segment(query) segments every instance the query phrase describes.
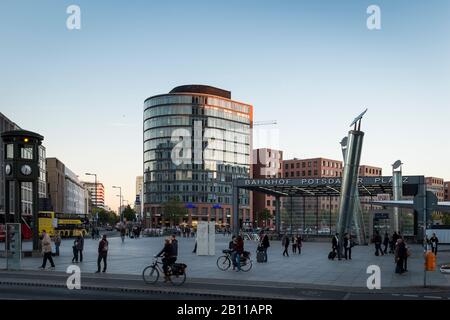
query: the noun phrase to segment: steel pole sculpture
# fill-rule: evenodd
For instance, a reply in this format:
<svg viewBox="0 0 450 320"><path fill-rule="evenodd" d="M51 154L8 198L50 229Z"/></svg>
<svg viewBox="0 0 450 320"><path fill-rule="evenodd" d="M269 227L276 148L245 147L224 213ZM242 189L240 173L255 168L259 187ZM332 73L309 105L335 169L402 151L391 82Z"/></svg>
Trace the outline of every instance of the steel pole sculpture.
<svg viewBox="0 0 450 320"><path fill-rule="evenodd" d="M394 201L398 201L402 199L403 194L402 167L402 162L399 160L392 165L393 167L393 197ZM399 231L400 233L399 218L399 213L400 209L398 207L394 207L393 210L394 221L393 222L394 231L398 233ZM400 170L396 169L400 168Z"/></svg>
<svg viewBox="0 0 450 320"><path fill-rule="evenodd" d="M354 129L349 132L347 143L347 147L345 161L340 197L339 216L337 228L339 235L340 250L342 251L342 247L344 234L349 233L351 229L351 225L355 215L355 204L357 199L358 181L358 175L364 135L364 132L360 131L362 118L367 111L367 109L354 120L350 126L354 125Z"/></svg>
<svg viewBox="0 0 450 320"><path fill-rule="evenodd" d="M355 228L358 244L367 244L367 241L365 229L362 209L359 194L358 188L356 188L355 201L355 208L353 217L353 221ZM342 148L344 167L347 160L347 149L348 137L346 137L340 142Z"/></svg>

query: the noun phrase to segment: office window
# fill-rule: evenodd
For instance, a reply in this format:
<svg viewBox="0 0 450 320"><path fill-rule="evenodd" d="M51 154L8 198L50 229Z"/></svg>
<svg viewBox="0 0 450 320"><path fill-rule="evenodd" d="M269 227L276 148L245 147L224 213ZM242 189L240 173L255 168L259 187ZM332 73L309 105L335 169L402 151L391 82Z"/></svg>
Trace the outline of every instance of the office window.
<svg viewBox="0 0 450 320"><path fill-rule="evenodd" d="M300 171L296 171L296 176L299 177L300 175Z"/></svg>
<svg viewBox="0 0 450 320"><path fill-rule="evenodd" d="M270 206L270 200L267 200L266 203L267 206Z"/></svg>
<svg viewBox="0 0 450 320"><path fill-rule="evenodd" d="M294 169L294 163L291 163L291 169Z"/></svg>
<svg viewBox="0 0 450 320"><path fill-rule="evenodd" d="M300 168L300 163L296 163L296 168Z"/></svg>

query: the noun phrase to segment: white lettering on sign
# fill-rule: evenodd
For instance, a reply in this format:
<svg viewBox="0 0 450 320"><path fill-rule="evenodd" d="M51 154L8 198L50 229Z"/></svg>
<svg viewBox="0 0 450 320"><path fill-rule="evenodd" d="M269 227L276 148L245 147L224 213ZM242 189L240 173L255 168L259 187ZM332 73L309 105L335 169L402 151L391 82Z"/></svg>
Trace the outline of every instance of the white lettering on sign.
<svg viewBox="0 0 450 320"><path fill-rule="evenodd" d="M381 10L379 6L377 5L370 5L367 9L366 13L371 15L367 18L367 28L370 30L381 30Z"/></svg>
<svg viewBox="0 0 450 320"><path fill-rule="evenodd" d="M66 13L71 15L67 18L66 22L66 26L68 30L80 30L81 28L81 10L79 6L75 5L69 5L71 6L67 7Z"/></svg>
<svg viewBox="0 0 450 320"><path fill-rule="evenodd" d="M377 265L371 265L367 267L366 273L370 275L368 279L367 280L367 288L370 290L380 290L381 288L381 270L379 266Z"/></svg>

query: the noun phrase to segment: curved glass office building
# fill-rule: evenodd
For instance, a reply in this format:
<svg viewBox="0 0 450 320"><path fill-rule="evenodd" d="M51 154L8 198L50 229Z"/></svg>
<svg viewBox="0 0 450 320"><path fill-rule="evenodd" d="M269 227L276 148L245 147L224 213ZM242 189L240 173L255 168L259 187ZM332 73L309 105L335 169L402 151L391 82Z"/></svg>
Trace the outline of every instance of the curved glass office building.
<svg viewBox="0 0 450 320"><path fill-rule="evenodd" d="M232 179L250 177L251 163L252 138L251 134L253 109L251 105L231 100L231 92L214 87L199 85L187 85L174 88L170 93L153 96L144 101L144 214L146 226L155 227L168 224L162 213L162 205L172 198L178 198L188 210L189 214L178 222L191 226L196 226L197 221L215 221L218 226L232 225ZM246 191L242 192L240 206L240 224L252 221L250 203L250 194Z"/></svg>

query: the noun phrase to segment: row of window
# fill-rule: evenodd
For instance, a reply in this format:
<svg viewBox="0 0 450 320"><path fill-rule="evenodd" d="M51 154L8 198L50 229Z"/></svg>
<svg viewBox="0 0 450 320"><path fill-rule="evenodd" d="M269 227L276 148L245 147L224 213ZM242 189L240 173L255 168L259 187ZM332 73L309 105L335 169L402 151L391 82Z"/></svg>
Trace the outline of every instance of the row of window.
<svg viewBox="0 0 450 320"><path fill-rule="evenodd" d="M224 140L245 144L250 144L250 138L249 134L232 131L221 129L206 127L204 134L204 138ZM155 128L149 129L144 132L144 141L157 138L170 138L175 135L175 136L179 136L180 131L176 132L173 131L177 130L181 128L175 128L170 127L166 128ZM191 136L193 137L193 131L192 127L184 127L181 129L185 129L189 131Z"/></svg>
<svg viewBox="0 0 450 320"><path fill-rule="evenodd" d="M303 168L318 167L319 163L318 161L304 161L300 162L297 162L285 163L285 169L288 170L288 169ZM340 169L344 168L341 162L336 162L326 160L322 161L322 167L327 167Z"/></svg>
<svg viewBox="0 0 450 320"><path fill-rule="evenodd" d="M232 188L231 184L221 184L213 183L215 184L209 183L208 184L202 183L146 183L146 193L157 192L169 192L173 191L180 192L188 192L190 191L195 192L199 192L224 193L229 194L232 192Z"/></svg>
<svg viewBox="0 0 450 320"><path fill-rule="evenodd" d="M202 148L205 154L205 158L213 157L215 159L220 155L216 155L217 152L226 151L226 152L248 154L250 153L250 145L238 144L234 142L211 139L210 141L202 143ZM165 138L159 138L157 139L149 140L144 143L144 151L155 149L171 149L182 142L183 146L186 143L190 146L186 148L192 148L192 141L190 145L189 144L189 140L181 140L175 139L172 142L171 139Z"/></svg>
<svg viewBox="0 0 450 320"><path fill-rule="evenodd" d="M364 170L364 172L367 176L367 174L376 175L380 176L382 174L382 170L380 169L369 168L365 167ZM361 176L363 172L361 172L363 168L360 168L360 174Z"/></svg>
<svg viewBox="0 0 450 320"><path fill-rule="evenodd" d="M228 204L232 204L231 197L217 197L213 198L213 195L204 196L194 195L184 195L186 194L179 195L178 193L179 200L185 203L189 202L198 203L209 203ZM156 194L153 193L145 195L146 203L153 203L151 204L160 203L164 203L170 200L174 195L168 194ZM241 196L240 201L240 205L249 205L249 199Z"/></svg>
<svg viewBox="0 0 450 320"><path fill-rule="evenodd" d="M243 154L233 153L222 151L216 151L212 150L214 151L204 153L204 160L211 160L218 161L223 163L236 164L247 165L251 162L248 154ZM151 150L144 152L144 162L155 160L172 159L175 161L178 160L182 161L184 163L188 163L195 162L193 158L189 157L186 159L181 158L180 154L172 156L172 150Z"/></svg>
<svg viewBox="0 0 450 320"><path fill-rule="evenodd" d="M177 166L170 160L165 160L161 161L152 161L144 163L144 171L146 172L150 171L169 170L203 170L212 171L225 172L232 173L249 174L249 166L240 166L225 164L221 164L215 161L206 160L201 164L181 164Z"/></svg>
<svg viewBox="0 0 450 320"><path fill-rule="evenodd" d="M213 97L200 96L180 95L166 95L152 98L145 101L144 106L145 109L149 107L160 105L169 104L195 104L215 106L225 108L244 113L250 113L250 106L240 104L233 101L225 100L219 98Z"/></svg>
<svg viewBox="0 0 450 320"><path fill-rule="evenodd" d="M244 178L249 176L247 175L239 174L235 174L212 172L203 173L195 172L184 170L177 170L176 172L170 171L153 171L145 174L145 182L158 181L185 181L189 180L196 181L214 181L228 183L232 183L233 179Z"/></svg>
<svg viewBox="0 0 450 320"><path fill-rule="evenodd" d="M295 171L285 172L284 176L287 177L303 177L318 176L318 170L310 170L306 171ZM342 177L342 172L338 171L328 170L322 170L322 175L325 176Z"/></svg>

